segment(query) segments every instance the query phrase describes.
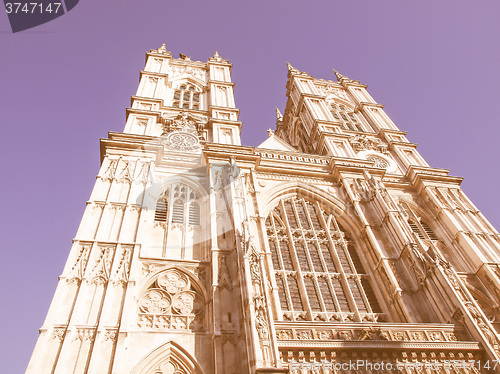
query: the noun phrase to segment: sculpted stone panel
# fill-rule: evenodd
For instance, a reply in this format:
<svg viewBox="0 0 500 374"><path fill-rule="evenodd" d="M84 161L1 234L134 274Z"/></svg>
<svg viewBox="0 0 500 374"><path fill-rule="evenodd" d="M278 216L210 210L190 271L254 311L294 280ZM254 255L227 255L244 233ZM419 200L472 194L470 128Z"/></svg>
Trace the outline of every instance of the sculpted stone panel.
<svg viewBox="0 0 500 374"><path fill-rule="evenodd" d="M204 307L203 297L196 291L187 275L176 269L168 269L160 274L151 284L138 300L139 312L138 325L145 328L183 330L199 330L203 329Z"/></svg>

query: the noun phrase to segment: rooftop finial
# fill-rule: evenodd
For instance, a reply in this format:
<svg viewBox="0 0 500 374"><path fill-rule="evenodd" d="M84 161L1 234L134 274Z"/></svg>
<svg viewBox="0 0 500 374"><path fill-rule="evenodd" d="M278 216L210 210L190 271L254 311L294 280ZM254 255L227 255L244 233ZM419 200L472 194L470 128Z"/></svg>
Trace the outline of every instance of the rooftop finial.
<svg viewBox="0 0 500 374"><path fill-rule="evenodd" d="M283 116L280 111L278 107L276 107L276 112L277 120L280 121L283 119Z"/></svg>
<svg viewBox="0 0 500 374"><path fill-rule="evenodd" d="M269 137L275 136L274 135L274 131L272 129L268 129L267 131L269 135Z"/></svg>
<svg viewBox="0 0 500 374"><path fill-rule="evenodd" d="M287 66L288 70L293 70L294 69L292 65L288 62L287 61Z"/></svg>
<svg viewBox="0 0 500 374"><path fill-rule="evenodd" d="M343 75L337 71L338 70L333 69L338 81L341 81L343 79L349 79Z"/></svg>
<svg viewBox="0 0 500 374"><path fill-rule="evenodd" d="M220 55L219 55L217 50L216 50L213 57L216 58L220 58Z"/></svg>

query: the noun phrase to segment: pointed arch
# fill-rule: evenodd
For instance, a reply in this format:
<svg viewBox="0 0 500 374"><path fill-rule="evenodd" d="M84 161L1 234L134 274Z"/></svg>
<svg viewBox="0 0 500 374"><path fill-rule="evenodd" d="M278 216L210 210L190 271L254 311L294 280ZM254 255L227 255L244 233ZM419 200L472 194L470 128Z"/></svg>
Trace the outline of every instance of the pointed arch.
<svg viewBox="0 0 500 374"><path fill-rule="evenodd" d="M172 77L171 83L172 81L172 87L176 88L183 84L183 83L187 84L191 84L195 86L199 89L200 92L204 92L206 88L206 82L205 82L198 78L193 76L181 75L173 78Z"/></svg>
<svg viewBox="0 0 500 374"><path fill-rule="evenodd" d="M344 222L352 226L356 226L352 218L348 219L343 204L316 187L303 185L299 183L286 183L279 186L279 192L273 191L266 196L267 204L265 224L272 266L278 288L279 319L294 321L306 320L321 321L378 321L382 316L382 311L371 283L371 275L366 272L357 249L364 247L358 238L355 242L350 230L344 229ZM286 226L282 227L278 222L277 217ZM343 215L342 223L337 219Z"/></svg>
<svg viewBox="0 0 500 374"><path fill-rule="evenodd" d="M418 238L422 240L426 240L437 241L438 239L434 231L429 224L429 222L437 222L434 220L429 218L426 212L422 211L414 202L407 199L402 198L398 201L403 210L406 216L406 219L410 227L413 232Z"/></svg>
<svg viewBox="0 0 500 374"><path fill-rule="evenodd" d="M139 290L139 295L144 293L148 288L161 274L166 272L170 270L174 270L178 271L182 273L187 277L188 277L191 283L196 291L201 293L202 297L205 302L209 299L208 294L205 288L202 284L199 279L196 278L194 274L179 266L171 265L173 266L167 266L153 272L148 275L144 280Z"/></svg>
<svg viewBox="0 0 500 374"><path fill-rule="evenodd" d="M331 208L336 217L346 229L356 236L361 235L362 228L359 223L354 220L353 217L347 214L347 206L345 202L335 196L331 193L315 186L301 181L289 181L277 185L265 191L261 194L261 202L264 209L264 216L268 216L269 212L276 206L281 199L291 196L298 196L317 201Z"/></svg>
<svg viewBox="0 0 500 374"><path fill-rule="evenodd" d="M154 191L152 190L150 195L155 198L155 210L154 220L158 222L167 222L172 221L172 223L183 224L185 223L194 226L200 226L201 222L200 218L202 214L204 203L208 198L205 188L198 183L185 177L179 177L175 176L167 181L163 181Z"/></svg>
<svg viewBox="0 0 500 374"><path fill-rule="evenodd" d="M155 349L143 358L134 368L130 374L205 374L197 361L185 350L179 345L173 341L169 341Z"/></svg>
<svg viewBox="0 0 500 374"><path fill-rule="evenodd" d="M331 94L325 97L325 99L326 102L336 102L347 107L352 111L356 110L355 109L355 107L352 102L340 97L333 94Z"/></svg>

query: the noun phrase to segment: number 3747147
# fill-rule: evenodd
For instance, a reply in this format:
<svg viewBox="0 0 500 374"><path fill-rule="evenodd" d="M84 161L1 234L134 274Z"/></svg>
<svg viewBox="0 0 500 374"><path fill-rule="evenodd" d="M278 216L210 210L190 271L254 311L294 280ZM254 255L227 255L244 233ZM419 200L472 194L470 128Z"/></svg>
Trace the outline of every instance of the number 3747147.
<svg viewBox="0 0 500 374"><path fill-rule="evenodd" d="M9 3L5 3L6 11L9 14L13 13L16 14L20 13L31 14L38 13L36 14L49 13L63 13L62 3L60 2L41 3L37 2L22 2L24 3L17 2Z"/></svg>

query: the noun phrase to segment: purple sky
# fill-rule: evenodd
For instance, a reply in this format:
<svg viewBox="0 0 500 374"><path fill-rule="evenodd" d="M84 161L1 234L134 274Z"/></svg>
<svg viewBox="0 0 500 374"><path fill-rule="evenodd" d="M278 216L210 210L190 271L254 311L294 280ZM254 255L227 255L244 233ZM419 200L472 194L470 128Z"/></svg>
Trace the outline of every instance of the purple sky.
<svg viewBox="0 0 500 374"><path fill-rule="evenodd" d="M500 133L498 122L500 75L499 63L500 55L500 4L499 0L329 1L171 1L163 0L119 1L85 0L66 15L52 22L18 34L11 34L6 15L0 16L0 108L3 136L2 161L2 258L0 265L3 332L0 336L3 373L24 373L49 305L99 168L99 138L106 137L108 131L123 131L126 110L137 87L139 72L144 66L145 52L164 43L174 56L184 52L194 60L206 61L216 50L233 64L236 104L241 110L243 144L256 146L267 137L266 129L275 125L275 105L283 111L285 100L286 62L319 78L334 79L332 68L369 86L369 91L401 130L408 131L409 140L419 144L418 149L431 166L451 169L452 175L465 177L463 189L496 227L500 227L499 185Z"/></svg>

